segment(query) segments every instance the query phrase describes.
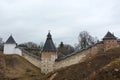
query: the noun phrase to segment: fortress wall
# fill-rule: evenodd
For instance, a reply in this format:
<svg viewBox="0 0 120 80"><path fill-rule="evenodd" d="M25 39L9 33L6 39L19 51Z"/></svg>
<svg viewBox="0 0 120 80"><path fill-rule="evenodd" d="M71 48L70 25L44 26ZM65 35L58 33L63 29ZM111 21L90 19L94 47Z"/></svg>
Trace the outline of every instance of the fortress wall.
<svg viewBox="0 0 120 80"><path fill-rule="evenodd" d="M63 60L59 61L54 64L54 68L55 70L69 66L77 63L82 62L82 60L86 55L82 53L77 53L79 54L74 55ZM87 55L89 52L90 51L86 51Z"/></svg>
<svg viewBox="0 0 120 80"><path fill-rule="evenodd" d="M21 55L22 51L18 48L15 48L14 53L19 54L21 57L22 53Z"/></svg>
<svg viewBox="0 0 120 80"><path fill-rule="evenodd" d="M74 65L72 64L76 64L82 62L87 59L92 57L93 56L98 53L99 50L102 46L102 44L98 44L94 46L81 52L71 56L67 58L57 62L54 64L54 68L55 70L69 66Z"/></svg>
<svg viewBox="0 0 120 80"><path fill-rule="evenodd" d="M33 57L25 53L22 53L22 56L27 60L34 65L39 68L41 67L41 61L40 60Z"/></svg>
<svg viewBox="0 0 120 80"><path fill-rule="evenodd" d="M104 51L103 44L96 44L96 45L90 48L89 51L90 49L90 53L91 54L87 55L91 57L98 53L100 53Z"/></svg>
<svg viewBox="0 0 120 80"><path fill-rule="evenodd" d="M72 55L66 58L59 61L53 62L55 61L51 61L52 58L53 60L53 57L48 59L50 59L50 60L46 60L42 61L29 55L30 54L22 53L22 56L34 65L37 66L37 67L42 69L43 71L42 72L46 73L50 72L54 70L58 70L58 69L73 65L84 61L89 58L90 58L96 54L100 51L103 50L103 44L97 44L89 48L78 53ZM47 64L48 65L43 65L43 64Z"/></svg>

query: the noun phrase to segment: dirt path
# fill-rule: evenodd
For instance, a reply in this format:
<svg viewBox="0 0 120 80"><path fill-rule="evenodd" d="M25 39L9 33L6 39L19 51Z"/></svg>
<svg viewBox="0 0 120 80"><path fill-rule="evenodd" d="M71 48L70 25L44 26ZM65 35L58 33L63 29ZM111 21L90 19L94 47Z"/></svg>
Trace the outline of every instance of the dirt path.
<svg viewBox="0 0 120 80"><path fill-rule="evenodd" d="M48 78L47 80L53 80L58 73L57 72L55 73Z"/></svg>

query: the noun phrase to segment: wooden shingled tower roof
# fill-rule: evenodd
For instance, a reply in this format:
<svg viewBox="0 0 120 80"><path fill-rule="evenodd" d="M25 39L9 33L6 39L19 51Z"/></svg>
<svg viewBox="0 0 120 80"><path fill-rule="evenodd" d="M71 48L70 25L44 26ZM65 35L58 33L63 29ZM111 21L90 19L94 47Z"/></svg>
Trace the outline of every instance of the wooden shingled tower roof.
<svg viewBox="0 0 120 80"><path fill-rule="evenodd" d="M16 42L12 36L11 34L10 36L6 42L4 43L9 44L16 44Z"/></svg>
<svg viewBox="0 0 120 80"><path fill-rule="evenodd" d="M112 35L112 33L108 31L106 35L104 36L103 40L112 39L117 39L114 35L113 33Z"/></svg>
<svg viewBox="0 0 120 80"><path fill-rule="evenodd" d="M50 33L50 31L47 36L46 42L45 43L43 49L44 52L50 52L57 51L52 39L52 37Z"/></svg>

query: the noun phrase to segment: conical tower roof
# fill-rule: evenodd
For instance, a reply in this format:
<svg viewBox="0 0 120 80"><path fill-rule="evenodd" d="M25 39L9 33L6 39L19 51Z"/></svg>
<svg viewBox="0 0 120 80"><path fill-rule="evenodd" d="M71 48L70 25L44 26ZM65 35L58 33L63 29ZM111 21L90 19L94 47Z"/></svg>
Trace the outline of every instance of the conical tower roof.
<svg viewBox="0 0 120 80"><path fill-rule="evenodd" d="M43 48L43 51L47 52L56 51L56 48L53 42L52 37L50 33L50 31L47 36L47 38Z"/></svg>
<svg viewBox="0 0 120 80"><path fill-rule="evenodd" d="M6 42L4 43L9 44L16 44L16 42L12 36L11 34L10 36Z"/></svg>
<svg viewBox="0 0 120 80"><path fill-rule="evenodd" d="M108 31L106 35L104 36L103 40L110 39L116 39L116 37L115 37L113 33L112 35L112 33Z"/></svg>

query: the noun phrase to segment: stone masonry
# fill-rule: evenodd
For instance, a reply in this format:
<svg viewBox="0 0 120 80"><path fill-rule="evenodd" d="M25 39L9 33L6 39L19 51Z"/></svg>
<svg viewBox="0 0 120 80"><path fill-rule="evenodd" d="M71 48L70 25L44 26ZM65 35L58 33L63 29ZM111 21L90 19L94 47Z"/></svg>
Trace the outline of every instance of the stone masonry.
<svg viewBox="0 0 120 80"><path fill-rule="evenodd" d="M104 36L103 41L100 42L85 49L78 52L76 52L65 57L58 59L58 54L56 49L52 40L52 37L50 33L48 33L47 38L45 44L43 48L43 50L41 54L41 58L39 59L33 57L25 53L22 53L22 56L28 60L30 62L41 69L41 72L46 74L55 70L57 70L61 68L62 68L75 64L79 63L83 61L87 58L91 58L89 57L93 56L98 53L109 50L110 49L117 47L119 47L120 43L117 39L112 33L109 32Z"/></svg>

